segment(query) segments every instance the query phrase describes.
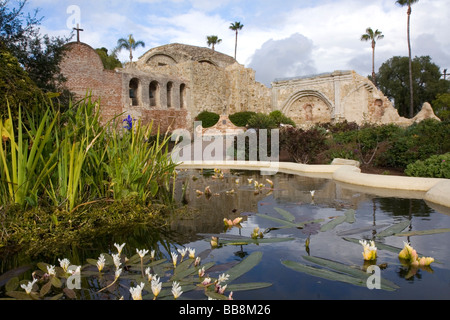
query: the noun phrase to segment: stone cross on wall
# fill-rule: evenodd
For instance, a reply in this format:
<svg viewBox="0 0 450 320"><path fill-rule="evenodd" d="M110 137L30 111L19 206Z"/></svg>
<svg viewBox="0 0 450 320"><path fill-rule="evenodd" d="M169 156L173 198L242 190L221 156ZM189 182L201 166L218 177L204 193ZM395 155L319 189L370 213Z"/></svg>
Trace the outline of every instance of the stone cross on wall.
<svg viewBox="0 0 450 320"><path fill-rule="evenodd" d="M77 31L77 42L80 42L80 36L79 32L82 31L84 31L84 29L80 29L79 26L79 25L78 23L76 28L74 28L72 29Z"/></svg>

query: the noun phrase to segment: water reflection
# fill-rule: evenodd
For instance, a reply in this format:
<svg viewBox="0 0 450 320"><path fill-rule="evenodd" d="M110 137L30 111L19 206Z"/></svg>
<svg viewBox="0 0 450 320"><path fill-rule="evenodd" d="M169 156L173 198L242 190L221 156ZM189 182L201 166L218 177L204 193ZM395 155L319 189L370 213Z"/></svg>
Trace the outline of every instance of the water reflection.
<svg viewBox="0 0 450 320"><path fill-rule="evenodd" d="M265 254L260 264L239 279L240 282L264 282L270 280L273 284L269 288L236 293L236 299L405 299L415 298L424 299L450 298L448 289L450 274L448 266L450 262L446 245L450 240L449 233L406 237L391 236L379 237L380 232L397 223L405 222L409 225L404 231L450 227L450 216L442 214L440 210L429 206L423 201L412 198L387 197L345 186L326 179L279 173L273 176L261 176L259 171L222 170L220 176L211 170L180 170L176 186L176 199L180 205L192 209L174 219L167 228L154 228L142 225L133 226L121 232L97 238L91 243L66 248L64 255L74 264L84 264L87 258L97 258L101 252L115 252L114 243L126 243L124 253L128 256L135 254L137 249L157 250L157 257L170 257L170 252L182 247L191 247L202 253L202 261L216 263L222 267L234 265L257 250ZM382 277L401 287L394 291L372 290L293 271L282 265L280 261L291 260L299 263L311 265L308 257L326 259L364 271L369 265L363 260L360 239L375 240L379 250L375 264L381 268ZM256 226L264 232L264 238L292 238L293 240L278 243L223 245L211 248L209 234L249 237ZM419 253L434 257L439 263L430 268L415 269L399 261L398 253L403 246L403 241L410 242ZM355 210L355 221L347 221L326 232L320 231L323 224L343 215L349 210ZM293 224L306 223L301 227L288 227L263 217L264 215L283 220L279 208L291 214ZM33 262L29 257L18 256L8 261L1 261L3 270ZM226 229L222 220L243 217L241 228ZM104 284L98 279L85 284L100 289ZM59 257L43 257L47 263L56 264ZM212 191L210 196L201 193L207 186ZM255 181L265 186L255 189ZM410 290L409 284L414 284L415 290ZM265 179L270 179L273 185L267 183Z"/></svg>

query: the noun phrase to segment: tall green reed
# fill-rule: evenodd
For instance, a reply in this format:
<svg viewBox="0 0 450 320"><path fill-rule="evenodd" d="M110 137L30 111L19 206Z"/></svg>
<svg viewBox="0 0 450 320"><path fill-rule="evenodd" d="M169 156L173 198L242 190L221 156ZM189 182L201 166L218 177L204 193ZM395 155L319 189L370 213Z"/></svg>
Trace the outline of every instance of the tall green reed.
<svg viewBox="0 0 450 320"><path fill-rule="evenodd" d="M152 135L152 124L144 125L139 121L135 121L130 129L121 128L119 116L102 125L100 118L100 101L93 101L88 94L85 98L69 106L68 111L62 114L55 110L54 105L48 105L43 115L28 117L27 126L23 123L21 114L17 124L8 127L0 123L0 131L7 132L10 137L4 141L0 150L0 178L7 185L0 188L0 200L4 203L15 203L23 205L34 205L48 203L70 211L78 206L101 199L108 198L118 200L130 197L136 197L141 201L148 203L155 201L169 202L174 194L170 192L171 182L175 176L175 165L171 159L168 147L170 137L168 133L161 136L158 128L156 135Z"/></svg>

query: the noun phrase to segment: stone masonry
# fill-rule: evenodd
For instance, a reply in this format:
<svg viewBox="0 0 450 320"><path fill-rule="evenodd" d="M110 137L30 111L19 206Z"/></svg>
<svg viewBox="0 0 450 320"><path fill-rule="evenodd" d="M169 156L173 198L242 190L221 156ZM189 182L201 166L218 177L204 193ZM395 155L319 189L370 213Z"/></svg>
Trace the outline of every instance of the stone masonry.
<svg viewBox="0 0 450 320"><path fill-rule="evenodd" d="M154 128L159 127L162 132L183 128L192 131L195 117L202 111L207 110L224 116L241 111L250 111L268 113L274 110L280 110L295 121L297 125L307 127L320 122L354 121L358 123L366 122L380 124L393 122L404 126L428 117L436 118L429 104L425 104L421 112L412 120L400 117L390 101L369 80L353 71L340 71L308 77L275 80L270 89L255 80L255 71L236 62L234 58L211 49L175 43L150 49L135 62L113 71L104 69L100 58L93 48L81 42L72 42L66 45L70 48L61 64L61 69L67 80L66 86L80 98L84 97L90 92L94 100L99 98L103 123L119 115L119 122L128 115L147 123L153 120Z"/></svg>

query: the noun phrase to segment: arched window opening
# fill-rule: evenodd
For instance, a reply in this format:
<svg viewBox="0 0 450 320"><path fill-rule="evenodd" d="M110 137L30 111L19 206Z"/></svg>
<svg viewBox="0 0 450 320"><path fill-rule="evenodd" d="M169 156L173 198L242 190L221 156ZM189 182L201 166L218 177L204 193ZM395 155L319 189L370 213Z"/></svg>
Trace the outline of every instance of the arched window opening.
<svg viewBox="0 0 450 320"><path fill-rule="evenodd" d="M129 83L129 97L131 100L132 107L133 106L138 106L140 102L139 95L139 79L135 78L132 78Z"/></svg>
<svg viewBox="0 0 450 320"><path fill-rule="evenodd" d="M180 108L184 108L186 107L185 103L186 99L185 94L186 96L186 86L184 83L180 85Z"/></svg>
<svg viewBox="0 0 450 320"><path fill-rule="evenodd" d="M167 85L167 106L168 108L172 107L172 94L173 84L172 82L168 82Z"/></svg>
<svg viewBox="0 0 450 320"><path fill-rule="evenodd" d="M152 81L149 86L149 90L150 106L156 106L160 104L159 97L159 83L156 81Z"/></svg>

